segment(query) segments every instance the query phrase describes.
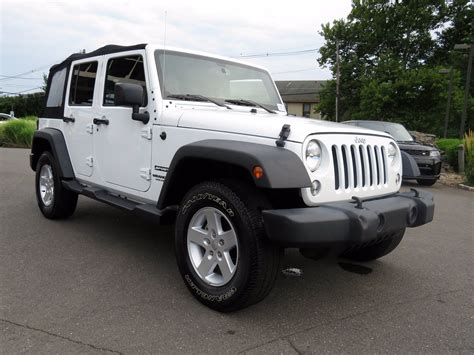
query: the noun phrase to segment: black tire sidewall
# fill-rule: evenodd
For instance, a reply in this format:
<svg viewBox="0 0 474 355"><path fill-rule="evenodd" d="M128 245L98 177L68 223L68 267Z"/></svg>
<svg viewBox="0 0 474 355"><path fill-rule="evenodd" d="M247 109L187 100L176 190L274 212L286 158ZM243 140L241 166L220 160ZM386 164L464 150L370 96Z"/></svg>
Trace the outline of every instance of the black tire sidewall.
<svg viewBox="0 0 474 355"><path fill-rule="evenodd" d="M188 288L201 302L215 309L224 308L239 299L245 291L248 284L251 271L252 252L256 249L253 244L255 231L251 227L251 221L244 206L230 190L221 184L219 188L212 184L201 184L192 189L184 198L176 220L176 229L175 248L178 265L184 280ZM214 207L221 211L230 221L237 234L239 252L237 269L232 279L225 285L219 287L211 286L204 282L197 274L188 255L187 242L187 230L190 222L195 213L205 207Z"/></svg>

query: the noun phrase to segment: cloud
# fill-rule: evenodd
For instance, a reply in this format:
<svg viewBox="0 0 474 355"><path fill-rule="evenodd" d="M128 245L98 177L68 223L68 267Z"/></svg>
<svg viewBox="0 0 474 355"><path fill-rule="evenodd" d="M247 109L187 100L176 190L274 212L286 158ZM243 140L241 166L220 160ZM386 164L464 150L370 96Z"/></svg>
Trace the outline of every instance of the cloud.
<svg viewBox="0 0 474 355"><path fill-rule="evenodd" d="M288 2L241 0L232 2L210 1L155 2L139 0L94 1L90 0L41 1L3 0L1 4L0 32L1 46L0 75L13 75L43 66L47 66L60 61L72 53L84 49L91 51L105 44L163 43L165 28L165 10L167 21L167 45L192 49L229 56L303 49L319 47L324 41L318 33L322 24L347 15L350 10L350 0L326 1L320 0L308 1L296 0ZM326 79L330 77L329 70L318 68L315 52L308 55L251 59L247 60L264 66L276 73L314 68L310 70L275 75L275 79ZM25 80L0 80L0 90L15 91L15 85L25 85ZM30 77L41 77L41 72L31 73ZM32 81L32 86L40 83Z"/></svg>

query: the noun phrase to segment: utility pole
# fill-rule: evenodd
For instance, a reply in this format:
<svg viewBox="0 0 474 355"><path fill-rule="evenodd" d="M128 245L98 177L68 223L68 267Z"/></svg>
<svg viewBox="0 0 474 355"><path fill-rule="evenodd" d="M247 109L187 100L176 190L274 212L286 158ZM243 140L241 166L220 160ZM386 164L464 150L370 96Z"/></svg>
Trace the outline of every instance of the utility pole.
<svg viewBox="0 0 474 355"><path fill-rule="evenodd" d="M439 70L440 74L447 74L449 75L449 79L448 95L446 109L444 125L443 137L447 139L447 134L449 118L451 102L452 94L452 83L453 69L451 68L449 69L443 69Z"/></svg>
<svg viewBox="0 0 474 355"><path fill-rule="evenodd" d="M336 41L336 95L335 114L336 122L339 122L339 94L340 87L339 89L340 83L340 66L339 45L339 41Z"/></svg>
<svg viewBox="0 0 474 355"><path fill-rule="evenodd" d="M467 117L467 110L469 93L471 76L472 70L472 65L474 50L474 44L456 44L454 49L469 49L468 63L466 77L465 89L464 96L464 102L462 114L459 134L461 139L465 138L464 137L466 117Z"/></svg>

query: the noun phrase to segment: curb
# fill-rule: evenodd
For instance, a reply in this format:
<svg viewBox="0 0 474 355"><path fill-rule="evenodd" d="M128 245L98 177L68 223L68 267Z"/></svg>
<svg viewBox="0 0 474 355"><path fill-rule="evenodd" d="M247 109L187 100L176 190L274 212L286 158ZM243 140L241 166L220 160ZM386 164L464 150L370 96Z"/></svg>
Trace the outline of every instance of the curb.
<svg viewBox="0 0 474 355"><path fill-rule="evenodd" d="M474 191L474 187L469 186L464 184L458 184L458 186L457 184L458 188L469 191Z"/></svg>

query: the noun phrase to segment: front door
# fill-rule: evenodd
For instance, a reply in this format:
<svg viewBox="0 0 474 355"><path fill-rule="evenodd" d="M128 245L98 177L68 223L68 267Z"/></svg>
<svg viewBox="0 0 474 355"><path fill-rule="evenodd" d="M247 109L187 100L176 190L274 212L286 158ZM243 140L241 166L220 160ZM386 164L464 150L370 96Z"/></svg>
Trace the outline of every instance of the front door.
<svg viewBox="0 0 474 355"><path fill-rule="evenodd" d="M144 51L133 51L135 52L119 53L103 56L104 70L101 79L101 115L95 118L97 122L94 126L94 148L98 172L102 181L107 184L111 184L139 191L146 191L151 185L151 152L152 148L151 133L152 120L146 124L132 120L132 108L115 106L114 97L114 86L117 82L140 84L144 89L145 96L140 112L145 112L150 104L147 99L148 95L147 75Z"/></svg>

